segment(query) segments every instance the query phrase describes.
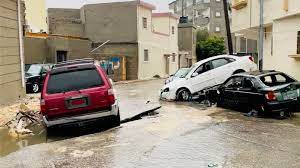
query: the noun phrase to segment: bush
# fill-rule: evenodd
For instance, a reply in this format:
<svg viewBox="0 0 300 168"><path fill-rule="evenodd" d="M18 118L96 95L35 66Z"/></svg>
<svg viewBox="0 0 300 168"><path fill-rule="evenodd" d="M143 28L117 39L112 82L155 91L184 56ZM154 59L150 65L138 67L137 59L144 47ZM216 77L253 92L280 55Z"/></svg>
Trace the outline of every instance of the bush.
<svg viewBox="0 0 300 168"><path fill-rule="evenodd" d="M225 53L225 42L223 37L219 37L214 35L209 35L209 33L208 32L204 30L201 30L197 32L197 59L200 60L208 58L213 56L220 55Z"/></svg>

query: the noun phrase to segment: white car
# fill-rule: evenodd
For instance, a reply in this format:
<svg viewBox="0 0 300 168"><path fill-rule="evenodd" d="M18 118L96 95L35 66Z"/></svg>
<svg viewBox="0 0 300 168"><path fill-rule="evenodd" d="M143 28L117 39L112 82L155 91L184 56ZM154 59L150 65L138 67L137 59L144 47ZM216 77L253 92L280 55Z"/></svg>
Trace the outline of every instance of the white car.
<svg viewBox="0 0 300 168"><path fill-rule="evenodd" d="M206 88L216 86L221 84L232 75L235 74L249 71L253 71L257 70L257 66L254 62L253 57L249 56L245 56L241 57L229 55L220 55L218 56L214 56L196 63L190 69L186 76L183 76L167 84L161 89L160 94L161 99L174 100L179 100L188 101L192 95Z"/></svg>

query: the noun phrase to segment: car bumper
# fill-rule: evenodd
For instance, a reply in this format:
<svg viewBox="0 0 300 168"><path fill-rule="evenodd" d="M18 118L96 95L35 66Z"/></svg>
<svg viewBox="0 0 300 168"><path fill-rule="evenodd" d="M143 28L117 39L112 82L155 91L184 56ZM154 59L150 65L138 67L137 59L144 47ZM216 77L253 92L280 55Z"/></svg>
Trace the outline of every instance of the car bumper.
<svg viewBox="0 0 300 168"><path fill-rule="evenodd" d="M160 99L165 100L176 100L176 95L175 91L169 90L171 91L167 92L160 91L159 95L160 93Z"/></svg>
<svg viewBox="0 0 300 168"><path fill-rule="evenodd" d="M54 126L68 124L82 122L84 121L98 119L107 117L112 116L117 116L119 112L119 107L117 102L116 102L109 111L100 111L87 114L80 115L76 116L67 117L59 118L48 120L46 116L43 116L43 120L47 128L48 127L52 127Z"/></svg>
<svg viewBox="0 0 300 168"><path fill-rule="evenodd" d="M272 112L288 111L294 108L294 107L297 103L297 100L287 100L289 101L277 102L268 102L265 106L265 111Z"/></svg>

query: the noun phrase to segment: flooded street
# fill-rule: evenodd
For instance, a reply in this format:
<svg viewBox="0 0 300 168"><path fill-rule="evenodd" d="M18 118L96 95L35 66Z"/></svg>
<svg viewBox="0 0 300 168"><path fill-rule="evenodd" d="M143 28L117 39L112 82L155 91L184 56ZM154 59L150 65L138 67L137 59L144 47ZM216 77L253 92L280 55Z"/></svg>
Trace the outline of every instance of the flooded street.
<svg viewBox="0 0 300 168"><path fill-rule="evenodd" d="M155 168L162 167L186 167L190 168L215 167L252 167L263 168L267 167L290 168L300 168L300 116L298 115L291 119L279 120L268 118L258 118L246 117L241 113L214 107L206 108L198 104L190 103L161 102L162 108L156 111L158 114L145 116L140 120L124 123L118 128L105 128L93 134L74 137L65 136L48 137L44 131L38 129L34 132L40 132L32 139L18 140L2 137L4 130L0 130L1 137L0 154L0 167L66 167L70 168L77 167L99 167L116 168L151 167ZM121 115L123 119L134 114L146 105L158 104L158 91L163 84L164 80L153 80L131 84L116 85L120 101Z"/></svg>

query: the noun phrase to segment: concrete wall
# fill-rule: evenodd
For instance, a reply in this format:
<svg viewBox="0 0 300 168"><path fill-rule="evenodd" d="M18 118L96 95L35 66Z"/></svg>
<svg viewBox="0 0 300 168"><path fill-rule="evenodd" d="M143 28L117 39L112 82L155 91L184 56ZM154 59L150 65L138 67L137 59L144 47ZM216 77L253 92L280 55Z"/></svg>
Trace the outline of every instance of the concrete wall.
<svg viewBox="0 0 300 168"><path fill-rule="evenodd" d="M31 31L35 33L40 32L40 30L47 31L48 31L48 27L46 19L47 19L46 4L46 0L25 0L26 12L25 10L26 15L26 19L27 23L30 27Z"/></svg>
<svg viewBox="0 0 300 168"><path fill-rule="evenodd" d="M11 102L24 95L24 88L22 88L21 75L21 70L19 50L18 28L17 5L17 0L2 0L0 4L0 104Z"/></svg>
<svg viewBox="0 0 300 168"><path fill-rule="evenodd" d="M300 19L299 15L294 17L286 18L287 19L278 20L274 21L272 35L273 33L273 53L272 55L268 54L265 53L264 61L264 65L266 69L274 69L285 72L296 78L296 79L300 80L300 59L298 58L292 58L288 57L291 55L296 55L297 53L297 32L300 31ZM270 46L271 40L269 37L268 40L264 42L266 46Z"/></svg>
<svg viewBox="0 0 300 168"><path fill-rule="evenodd" d="M91 42L88 40L69 39L65 38L55 37L50 37L45 41L47 41L47 45L49 49L48 51L49 53L47 56L47 62L50 63L57 63L57 51L67 51L67 60L77 59L82 58L89 58L90 56L89 54L91 50Z"/></svg>
<svg viewBox="0 0 300 168"><path fill-rule="evenodd" d="M136 21L137 15L137 6L135 0L130 2L126 2L106 3L86 5L81 8L82 12L81 12L85 27L85 36L90 39L94 42L104 42L108 40L112 42L137 42L137 19Z"/></svg>
<svg viewBox="0 0 300 168"><path fill-rule="evenodd" d="M37 38L25 37L24 42L25 61L25 64L42 63L46 63L49 52L48 51L48 47L46 41L46 39L41 38Z"/></svg>
<svg viewBox="0 0 300 168"><path fill-rule="evenodd" d="M65 9L51 8L49 9L48 10L48 16L49 30L49 34L58 34L62 35L71 36L83 37L84 26L83 26L79 9Z"/></svg>
<svg viewBox="0 0 300 168"><path fill-rule="evenodd" d="M174 73L178 68L178 29L177 31L178 20L170 17L152 17L152 11L148 9L142 7L138 7L138 31L139 53L139 66L138 79L145 79L150 78L156 75L158 75L162 77ZM149 61L144 61L144 51L145 49L149 51ZM143 28L143 17L146 17L148 21L148 29ZM175 62L172 62L171 57L168 63L167 56L171 56L173 53L177 56ZM171 31L172 26L176 27L175 28L175 34L172 34ZM170 69L166 70L167 66ZM169 73L166 72L169 71Z"/></svg>

